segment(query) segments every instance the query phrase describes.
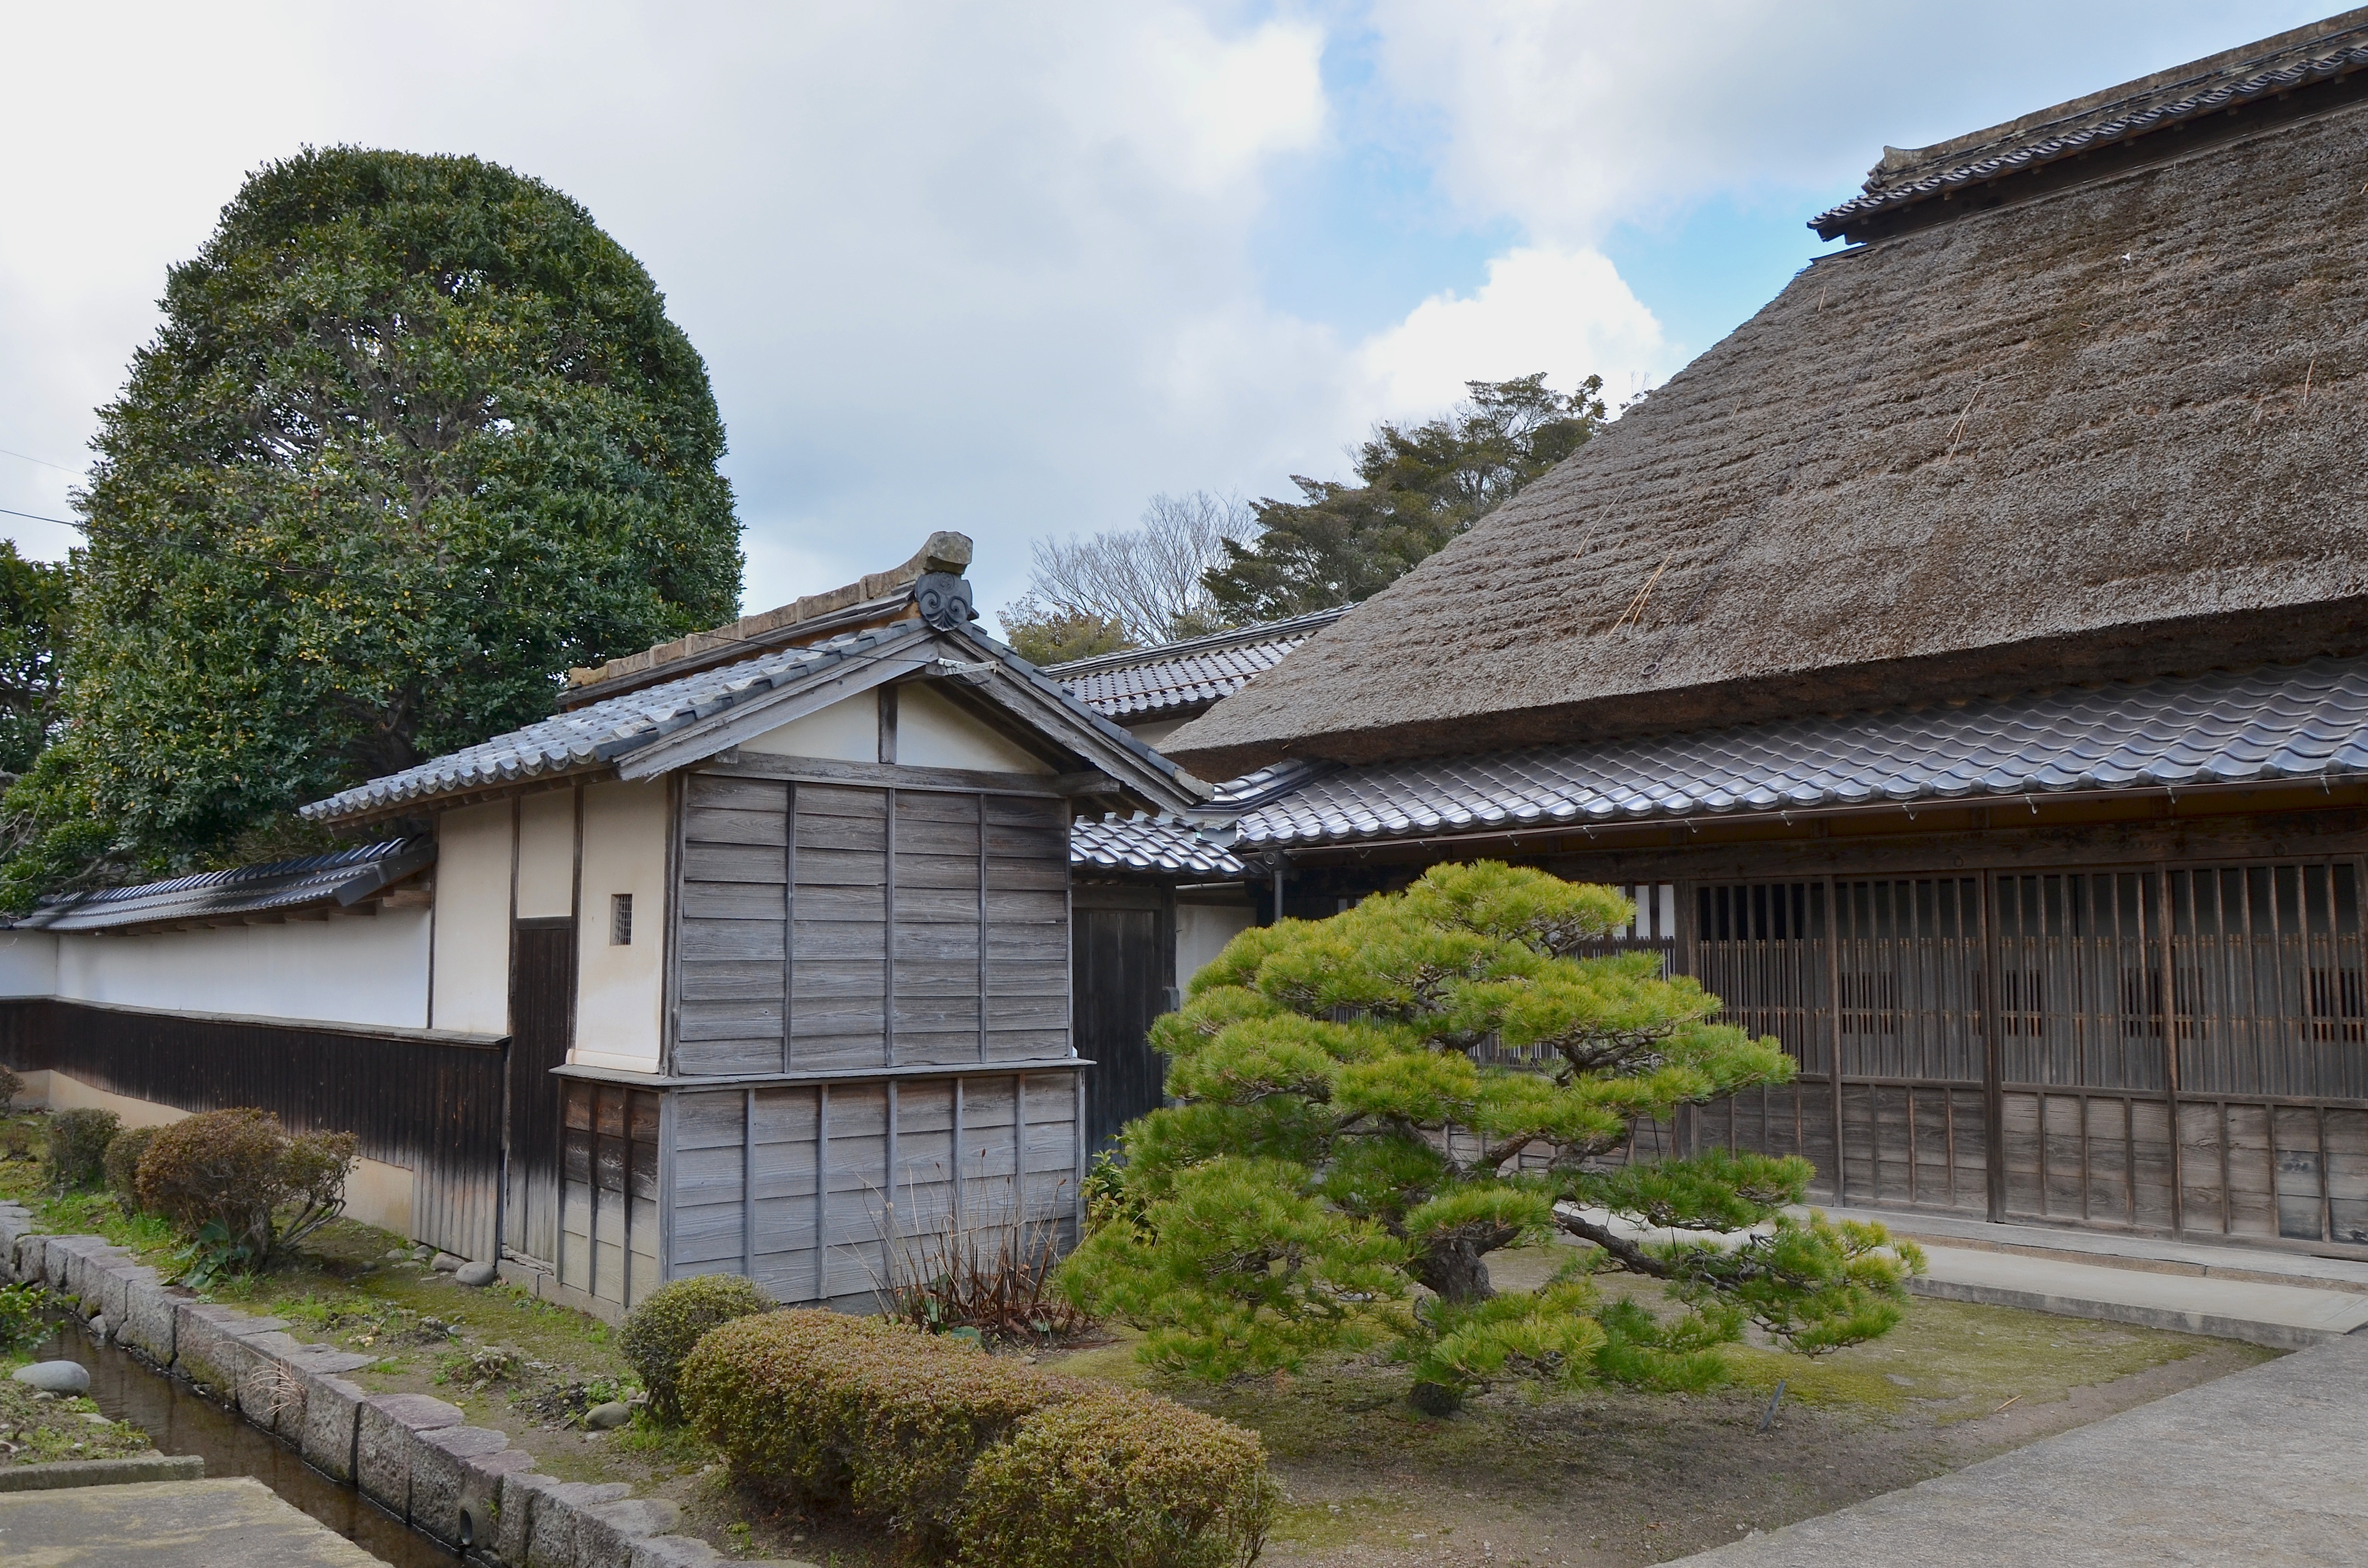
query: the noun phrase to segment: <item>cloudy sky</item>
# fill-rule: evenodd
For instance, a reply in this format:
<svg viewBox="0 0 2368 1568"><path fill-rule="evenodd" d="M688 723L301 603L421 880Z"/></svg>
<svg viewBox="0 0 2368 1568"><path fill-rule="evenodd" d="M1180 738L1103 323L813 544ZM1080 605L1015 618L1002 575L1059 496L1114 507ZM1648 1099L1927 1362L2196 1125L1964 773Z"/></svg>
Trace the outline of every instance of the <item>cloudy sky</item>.
<svg viewBox="0 0 2368 1568"><path fill-rule="evenodd" d="M1616 397L1659 381L1748 316L1819 247L1803 220L1851 191L1885 142L1914 147L2310 20L2332 4L1992 0L1980 4L1373 0L1371 4L719 5L63 6L7 0L8 67L0 119L0 507L64 519L95 417L154 323L165 267L195 251L247 170L306 144L358 143L489 157L569 191L647 266L709 365L728 426L755 610L896 561L936 527L976 536L982 600L997 606L1023 586L1028 539L1128 524L1156 491L1285 494L1291 473L1340 476L1345 449L1377 418L1436 413L1472 378L1600 373ZM65 527L0 516L28 553L57 557L76 537Z"/></svg>

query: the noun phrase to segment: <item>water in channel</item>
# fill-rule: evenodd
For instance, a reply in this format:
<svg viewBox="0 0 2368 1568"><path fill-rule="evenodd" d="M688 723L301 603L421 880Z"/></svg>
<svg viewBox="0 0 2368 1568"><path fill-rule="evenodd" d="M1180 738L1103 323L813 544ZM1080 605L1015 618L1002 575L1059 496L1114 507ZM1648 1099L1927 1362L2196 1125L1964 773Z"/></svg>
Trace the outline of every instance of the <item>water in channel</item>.
<svg viewBox="0 0 2368 1568"><path fill-rule="evenodd" d="M392 1568L450 1568L462 1560L369 1502L355 1487L332 1480L308 1466L294 1450L194 1392L188 1384L160 1373L111 1343L96 1343L77 1321L67 1320L39 1352L40 1358L78 1360L91 1372L90 1396L108 1417L133 1423L146 1431L159 1453L202 1456L207 1477L252 1476L313 1519L346 1537Z"/></svg>

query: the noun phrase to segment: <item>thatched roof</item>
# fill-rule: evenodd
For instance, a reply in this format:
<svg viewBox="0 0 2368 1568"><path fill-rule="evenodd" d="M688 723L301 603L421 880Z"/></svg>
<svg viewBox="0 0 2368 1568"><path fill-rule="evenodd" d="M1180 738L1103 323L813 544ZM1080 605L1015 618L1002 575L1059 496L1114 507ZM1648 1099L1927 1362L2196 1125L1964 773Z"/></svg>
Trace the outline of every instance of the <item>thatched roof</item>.
<svg viewBox="0 0 2368 1568"><path fill-rule="evenodd" d="M1167 742L1165 752L1203 778L1225 778L1290 756L1349 762L1499 750L2368 650L2368 119L2357 70L2297 88L2256 133L2191 146L2166 132L2154 160L2017 197L2010 174L1988 189L1998 203L1817 260L1756 316L1515 501Z"/></svg>

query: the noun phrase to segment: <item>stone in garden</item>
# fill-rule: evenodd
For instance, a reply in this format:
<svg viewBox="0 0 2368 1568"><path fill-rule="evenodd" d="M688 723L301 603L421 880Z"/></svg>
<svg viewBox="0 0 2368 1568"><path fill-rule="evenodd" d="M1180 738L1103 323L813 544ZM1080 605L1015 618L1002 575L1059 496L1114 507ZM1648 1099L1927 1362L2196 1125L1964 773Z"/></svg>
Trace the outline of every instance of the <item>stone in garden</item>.
<svg viewBox="0 0 2368 1568"><path fill-rule="evenodd" d="M431 1266L436 1272L456 1272L464 1266L466 1260L461 1258L454 1255L439 1251L434 1255Z"/></svg>
<svg viewBox="0 0 2368 1568"><path fill-rule="evenodd" d="M13 1381L28 1384L39 1391L54 1393L82 1394L90 1387L90 1377L86 1369L72 1360L52 1360L30 1364L12 1373Z"/></svg>
<svg viewBox="0 0 2368 1568"><path fill-rule="evenodd" d="M479 1261L464 1264L455 1271L455 1278L460 1284L472 1287L482 1287L491 1285L497 1276L497 1267L491 1261Z"/></svg>
<svg viewBox="0 0 2368 1568"><path fill-rule="evenodd" d="M632 1419L632 1407L623 1402L611 1401L589 1407L584 1418L585 1426L593 1431L605 1431L624 1426Z"/></svg>

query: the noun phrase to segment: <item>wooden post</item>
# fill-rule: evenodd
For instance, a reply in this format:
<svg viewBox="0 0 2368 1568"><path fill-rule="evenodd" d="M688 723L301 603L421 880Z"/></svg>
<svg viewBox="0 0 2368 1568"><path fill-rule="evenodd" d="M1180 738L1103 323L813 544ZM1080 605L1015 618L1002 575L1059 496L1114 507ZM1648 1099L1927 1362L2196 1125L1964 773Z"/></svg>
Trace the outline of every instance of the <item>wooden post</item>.
<svg viewBox="0 0 2368 1568"><path fill-rule="evenodd" d="M2001 1010L2004 987L2000 969L2000 944L1997 923L1997 873L1979 877L1984 977L1980 998L1983 1014L1984 1057L1983 1100L1987 1218L1992 1222L2004 1222L2007 1210L2007 1169L2003 1114L2003 1048Z"/></svg>
<svg viewBox="0 0 2368 1568"><path fill-rule="evenodd" d="M745 1090L742 1187L741 1196L743 1217L743 1276L754 1279L754 1179L756 1161L756 1140L755 1119L757 1090L752 1086Z"/></svg>
<svg viewBox="0 0 2368 1568"><path fill-rule="evenodd" d="M1842 1068L1840 952L1840 914L1836 880L1829 875L1822 880L1827 989L1826 1000L1829 1043L1829 1081L1835 1161L1833 1187L1837 1207L1848 1204L1848 1162Z"/></svg>
<svg viewBox="0 0 2368 1568"><path fill-rule="evenodd" d="M827 1246L829 1158L829 1085L825 1082L816 1086L815 1161L814 1286L813 1298L817 1303L826 1300L827 1274L826 1267Z"/></svg>
<svg viewBox="0 0 2368 1568"><path fill-rule="evenodd" d="M2173 909L2170 890L2170 874L2168 865L2157 865L2153 872L2157 881L2157 911L2159 976L2162 988L2161 1029L2171 1187L2170 1205L2174 1234L2185 1233L2183 1162L2177 1030ZM2225 1146L2225 1124L2221 1139ZM2223 1187L2225 1214L2226 1184Z"/></svg>

